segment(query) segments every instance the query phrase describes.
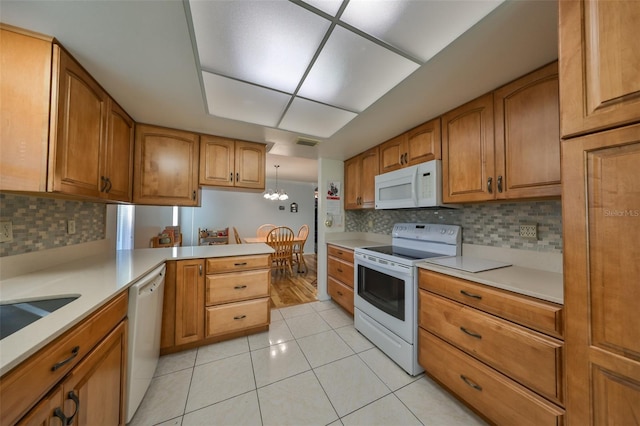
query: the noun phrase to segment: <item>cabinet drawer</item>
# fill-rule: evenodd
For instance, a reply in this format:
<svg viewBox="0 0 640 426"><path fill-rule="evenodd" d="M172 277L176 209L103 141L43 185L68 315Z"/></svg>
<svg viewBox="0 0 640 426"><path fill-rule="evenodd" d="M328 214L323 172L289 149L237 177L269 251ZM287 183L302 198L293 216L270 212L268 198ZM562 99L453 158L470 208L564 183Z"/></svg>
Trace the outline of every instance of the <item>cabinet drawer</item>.
<svg viewBox="0 0 640 426"><path fill-rule="evenodd" d="M331 277L328 277L328 294L339 304L345 309L353 315L354 311L354 292L352 288L348 287L337 281Z"/></svg>
<svg viewBox="0 0 640 426"><path fill-rule="evenodd" d="M420 289L420 312L419 323L422 327L452 344L473 355L493 367L545 396L558 402L562 402L562 352L563 342L543 335L474 309L424 291Z"/></svg>
<svg viewBox="0 0 640 426"><path fill-rule="evenodd" d="M211 258L206 259L206 274L219 273L255 269L267 268L271 267L269 254L260 254L262 255L242 256Z"/></svg>
<svg viewBox="0 0 640 426"><path fill-rule="evenodd" d="M214 336L238 331L250 328L269 324L270 318L269 297L260 299L243 302L232 303L206 308L206 337L210 337Z"/></svg>
<svg viewBox="0 0 640 426"><path fill-rule="evenodd" d="M328 257L328 275L340 281L344 284L352 288L354 284L354 268L353 263L348 263L336 258Z"/></svg>
<svg viewBox="0 0 640 426"><path fill-rule="evenodd" d="M77 364L88 354L95 345L115 327L127 315L128 293L124 292L105 305L106 306L38 352L5 375L0 382L0 424L9 424L14 422L29 409L31 405L39 400ZM55 365L61 365L53 371Z"/></svg>
<svg viewBox="0 0 640 426"><path fill-rule="evenodd" d="M423 289L460 302L528 327L556 336L561 338L563 330L562 306L560 305L507 291L502 290L441 274L423 269L419 269L419 286Z"/></svg>
<svg viewBox="0 0 640 426"><path fill-rule="evenodd" d="M331 245L327 246L328 255L338 258L350 263L354 263L354 254L353 250L347 249L337 246Z"/></svg>
<svg viewBox="0 0 640 426"><path fill-rule="evenodd" d="M207 275L206 280L206 305L210 305L243 300L259 297L269 297L270 270L263 270L249 271L225 274L219 274Z"/></svg>
<svg viewBox="0 0 640 426"><path fill-rule="evenodd" d="M559 425L563 423L564 410L549 402L515 382L421 328L419 328L419 362L428 373L493 422L502 425L530 425L534 426L549 425Z"/></svg>

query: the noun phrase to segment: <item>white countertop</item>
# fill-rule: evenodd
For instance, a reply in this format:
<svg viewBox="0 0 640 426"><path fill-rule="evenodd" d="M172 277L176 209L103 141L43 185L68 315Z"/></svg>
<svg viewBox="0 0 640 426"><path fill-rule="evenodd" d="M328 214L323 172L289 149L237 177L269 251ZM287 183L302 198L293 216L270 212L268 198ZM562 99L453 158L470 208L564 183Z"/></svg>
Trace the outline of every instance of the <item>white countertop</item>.
<svg viewBox="0 0 640 426"><path fill-rule="evenodd" d="M248 244L128 250L83 258L54 267L18 276L0 281L0 302L5 303L20 300L31 300L53 296L76 295L81 296L72 302L0 341L0 375L4 375L8 371L98 309L106 302L167 260L189 259L273 253L273 249L266 244L258 244Z"/></svg>

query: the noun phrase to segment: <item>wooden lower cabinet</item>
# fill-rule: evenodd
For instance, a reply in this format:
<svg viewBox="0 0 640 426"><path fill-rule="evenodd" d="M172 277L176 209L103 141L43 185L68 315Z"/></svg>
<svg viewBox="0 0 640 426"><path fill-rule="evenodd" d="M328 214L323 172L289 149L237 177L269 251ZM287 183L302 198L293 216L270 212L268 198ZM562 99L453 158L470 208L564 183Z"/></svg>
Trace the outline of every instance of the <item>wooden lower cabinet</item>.
<svg viewBox="0 0 640 426"><path fill-rule="evenodd" d="M419 328L419 362L429 374L485 417L496 424L524 426L562 425L564 410L541 397L516 382L456 348L443 340L421 328Z"/></svg>
<svg viewBox="0 0 640 426"><path fill-rule="evenodd" d="M260 254L167 262L167 273L165 283L161 345L161 354L175 352L239 336L267 330L270 323L270 297L271 263L269 254Z"/></svg>
<svg viewBox="0 0 640 426"><path fill-rule="evenodd" d="M562 306L552 303L431 271L419 269L419 362L428 373L479 413L496 424L538 425L563 423L565 392L564 369L564 343L562 339L562 327L556 326L562 316Z"/></svg>
<svg viewBox="0 0 640 426"><path fill-rule="evenodd" d="M0 382L0 398L1 402L0 425L18 424L23 425L59 425L63 424L86 425L104 424L115 425L125 423L125 386L127 351L127 319L128 292L124 291L104 307L3 376Z"/></svg>
<svg viewBox="0 0 640 426"><path fill-rule="evenodd" d="M327 279L327 290L332 299L346 310L353 315L354 311L354 263L353 250L346 249L339 246L329 244L327 247L328 258L327 259L327 268L328 272Z"/></svg>

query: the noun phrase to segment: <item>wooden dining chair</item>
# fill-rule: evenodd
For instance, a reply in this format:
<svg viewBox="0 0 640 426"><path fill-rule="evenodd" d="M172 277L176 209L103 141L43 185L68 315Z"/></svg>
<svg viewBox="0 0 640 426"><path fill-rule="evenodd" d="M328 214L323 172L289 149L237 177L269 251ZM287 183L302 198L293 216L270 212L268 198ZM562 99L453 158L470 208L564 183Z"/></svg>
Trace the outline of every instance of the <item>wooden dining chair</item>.
<svg viewBox="0 0 640 426"><path fill-rule="evenodd" d="M309 234L309 226L305 224L299 228L297 235L297 240L294 245L293 250L294 261L297 265L297 273L304 272L300 269L301 265L304 266L304 270L306 273L307 269L306 263L304 257L304 246L306 242L307 238Z"/></svg>
<svg viewBox="0 0 640 426"><path fill-rule="evenodd" d="M284 272L286 267L292 276L293 249L294 241L294 232L288 227L281 226L271 230L267 236L266 243L272 247L275 251L272 255L272 267L273 267Z"/></svg>
<svg viewBox="0 0 640 426"><path fill-rule="evenodd" d="M242 239L241 239L237 230L236 227L233 227L234 235L236 244L242 244Z"/></svg>
<svg viewBox="0 0 640 426"><path fill-rule="evenodd" d="M276 228L276 225L272 224L264 224L260 226L259 226L257 230L256 235L257 237L262 238L266 237L272 229Z"/></svg>

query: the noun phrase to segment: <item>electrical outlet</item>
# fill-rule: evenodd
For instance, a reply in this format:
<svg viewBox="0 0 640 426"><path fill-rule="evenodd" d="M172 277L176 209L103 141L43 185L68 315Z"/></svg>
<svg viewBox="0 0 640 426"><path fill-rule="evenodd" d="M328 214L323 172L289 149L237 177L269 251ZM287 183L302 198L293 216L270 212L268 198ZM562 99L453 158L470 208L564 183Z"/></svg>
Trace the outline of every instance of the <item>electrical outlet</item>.
<svg viewBox="0 0 640 426"><path fill-rule="evenodd" d="M0 242L9 242L13 240L12 223L11 221L3 221L1 222L0 223Z"/></svg>
<svg viewBox="0 0 640 426"><path fill-rule="evenodd" d="M76 233L76 225L75 220L68 220L67 223L67 233L71 235Z"/></svg>
<svg viewBox="0 0 640 426"><path fill-rule="evenodd" d="M524 238L537 240L537 224L535 223L531 223L529 224L520 224L520 236Z"/></svg>

